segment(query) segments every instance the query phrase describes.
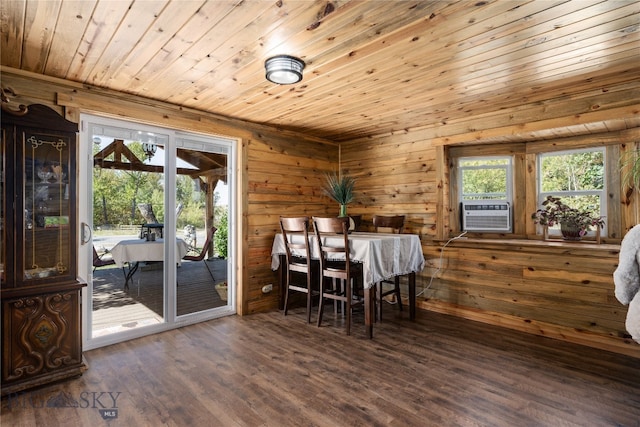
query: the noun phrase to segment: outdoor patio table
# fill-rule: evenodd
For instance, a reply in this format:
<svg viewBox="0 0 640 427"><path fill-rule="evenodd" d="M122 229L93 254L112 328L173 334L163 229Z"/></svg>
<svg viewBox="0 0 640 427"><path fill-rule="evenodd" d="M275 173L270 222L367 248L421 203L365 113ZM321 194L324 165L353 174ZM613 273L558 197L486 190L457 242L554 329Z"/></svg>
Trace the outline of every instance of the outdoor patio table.
<svg viewBox="0 0 640 427"><path fill-rule="evenodd" d="M139 267L139 262L156 261L164 261L164 239L158 239L154 241L149 241L138 239L122 240L111 249L112 256L117 266L122 268L125 276L125 289L128 289L128 283ZM183 257L188 253L188 244L181 239L176 237L176 253L179 266ZM125 268L125 264L128 265L128 272Z"/></svg>

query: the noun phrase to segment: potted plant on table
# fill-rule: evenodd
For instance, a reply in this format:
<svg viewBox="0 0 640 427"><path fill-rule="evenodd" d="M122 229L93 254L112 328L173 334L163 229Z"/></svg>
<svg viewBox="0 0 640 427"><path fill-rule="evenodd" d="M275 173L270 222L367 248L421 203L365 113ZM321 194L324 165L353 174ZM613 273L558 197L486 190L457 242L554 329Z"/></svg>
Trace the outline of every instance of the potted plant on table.
<svg viewBox="0 0 640 427"><path fill-rule="evenodd" d="M340 204L340 217L347 217L347 204L354 200L354 190L356 179L347 175L333 173L326 175L327 182L324 191L329 197Z"/></svg>
<svg viewBox="0 0 640 427"><path fill-rule="evenodd" d="M595 216L594 212L590 209L579 210L568 206L558 197L548 196L542 203L543 207L532 214L532 218L536 224L542 225L546 227L551 227L558 223L564 240L581 240L591 227L596 227L600 228L604 226L604 221L603 217Z"/></svg>

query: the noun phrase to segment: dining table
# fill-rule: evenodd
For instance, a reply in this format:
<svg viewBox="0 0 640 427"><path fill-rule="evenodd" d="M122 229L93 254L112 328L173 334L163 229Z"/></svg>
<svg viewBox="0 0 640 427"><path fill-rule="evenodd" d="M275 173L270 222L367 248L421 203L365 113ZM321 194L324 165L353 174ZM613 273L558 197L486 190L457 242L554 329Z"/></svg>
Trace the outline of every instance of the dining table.
<svg viewBox="0 0 640 427"><path fill-rule="evenodd" d="M129 282L138 269L140 262L151 262L164 261L164 239L158 239L151 241L144 239L129 239L118 242L111 250L111 255L117 266L122 268L125 278L125 282L124 289L128 289ZM187 254L189 247L185 241L176 237L176 253L179 266L183 257ZM124 268L128 265L128 269Z"/></svg>
<svg viewBox="0 0 640 427"><path fill-rule="evenodd" d="M416 274L424 269L425 262L419 235L415 234L403 234L360 232L352 232L348 235L351 261L363 263L363 275L365 322L367 335L370 339L373 334L373 320L374 294L375 284L392 278L396 276L407 276L408 280L409 305L410 319L414 321L416 310L416 289L415 282ZM281 309L284 301L283 294L285 288L286 272L280 267L286 263L286 251L282 234L278 232L274 238L271 254L272 256L271 267L274 271L279 270L280 292L280 303ZM319 259L319 251L315 234L308 234L311 259ZM343 240L343 236L337 235L320 236L327 245L340 244ZM287 233L295 243L304 243L304 235L300 233ZM302 251L293 255L306 256Z"/></svg>

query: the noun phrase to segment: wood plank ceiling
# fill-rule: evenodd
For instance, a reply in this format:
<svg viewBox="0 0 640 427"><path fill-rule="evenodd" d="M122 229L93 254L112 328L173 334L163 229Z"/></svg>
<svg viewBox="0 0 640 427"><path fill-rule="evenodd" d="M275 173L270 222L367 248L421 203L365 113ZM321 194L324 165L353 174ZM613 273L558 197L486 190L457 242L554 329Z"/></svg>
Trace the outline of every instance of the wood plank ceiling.
<svg viewBox="0 0 640 427"><path fill-rule="evenodd" d="M584 82L598 78L604 83L637 80L639 75L639 5L637 1L565 0L388 1L324 0L320 1L256 0L82 0L1 0L1 65L138 95L227 116L275 126L337 141L418 128L533 102L540 102L584 90ZM276 54L291 54L306 61L303 82L285 87L269 83L264 76L264 59ZM553 129L546 133L555 136L639 126L629 119L571 129Z"/></svg>

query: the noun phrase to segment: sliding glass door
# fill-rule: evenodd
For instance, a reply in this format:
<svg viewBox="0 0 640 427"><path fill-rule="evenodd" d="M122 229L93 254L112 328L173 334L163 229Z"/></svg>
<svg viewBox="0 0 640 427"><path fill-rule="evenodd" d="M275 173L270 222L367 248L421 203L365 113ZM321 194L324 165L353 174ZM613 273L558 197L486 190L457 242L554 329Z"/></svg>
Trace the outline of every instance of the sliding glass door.
<svg viewBox="0 0 640 427"><path fill-rule="evenodd" d="M233 209L233 149L235 141L212 136L193 134L93 116L83 116L81 139L81 187L80 214L82 221L81 264L80 275L88 284L83 306L85 348L89 349L199 321L234 313L232 281L233 242L228 241L227 236L231 236L229 219Z"/></svg>
<svg viewBox="0 0 640 427"><path fill-rule="evenodd" d="M177 316L184 316L231 304L228 290L227 269L229 249L229 203L228 150L226 146L207 144L206 138L182 134L176 136L177 157L176 172L176 190L175 197L180 210L176 219L177 227L188 247L188 254L183 259L177 271L177 297L176 312Z"/></svg>
<svg viewBox="0 0 640 427"><path fill-rule="evenodd" d="M129 129L96 126L92 135L93 168L92 187L92 245L102 265L92 270L92 337L98 337L165 322L165 280L164 269L165 253L163 245L165 216L164 155L169 139L167 134L134 131Z"/></svg>

